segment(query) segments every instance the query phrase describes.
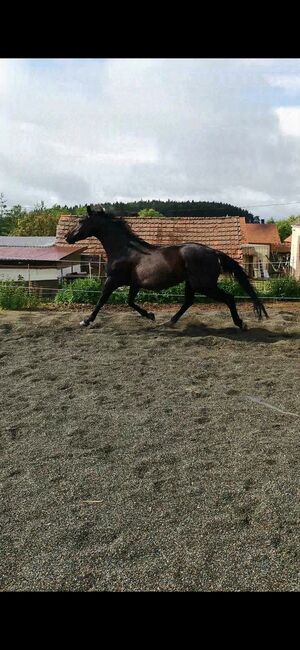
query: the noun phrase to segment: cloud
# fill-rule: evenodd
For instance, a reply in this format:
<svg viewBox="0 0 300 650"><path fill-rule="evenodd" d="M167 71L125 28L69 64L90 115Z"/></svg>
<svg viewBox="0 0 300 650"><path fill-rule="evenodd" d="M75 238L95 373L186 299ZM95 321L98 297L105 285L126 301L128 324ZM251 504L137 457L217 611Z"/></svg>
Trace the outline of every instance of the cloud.
<svg viewBox="0 0 300 650"><path fill-rule="evenodd" d="M263 59L146 59L22 60L0 60L0 188L10 204L33 204L38 200L44 200L46 204L145 199L149 198L229 201L240 206L300 200L300 114L299 61ZM280 216L291 213L288 207L250 208L255 214ZM293 106L286 105L287 92L293 92Z"/></svg>
<svg viewBox="0 0 300 650"><path fill-rule="evenodd" d="M300 94L300 74L277 74L273 75L267 75L267 79L271 86L277 87L284 90L287 94L296 95Z"/></svg>
<svg viewBox="0 0 300 650"><path fill-rule="evenodd" d="M280 129L283 135L291 136L298 138L300 137L300 106L291 106L287 107L280 107L276 109L276 113L278 117L279 121Z"/></svg>

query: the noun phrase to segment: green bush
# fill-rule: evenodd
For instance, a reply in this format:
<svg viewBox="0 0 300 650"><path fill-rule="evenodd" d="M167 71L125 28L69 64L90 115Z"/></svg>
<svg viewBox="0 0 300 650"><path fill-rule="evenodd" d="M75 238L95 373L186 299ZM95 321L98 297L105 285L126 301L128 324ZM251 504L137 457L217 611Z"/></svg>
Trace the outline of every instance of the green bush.
<svg viewBox="0 0 300 650"><path fill-rule="evenodd" d="M183 301L184 297L184 283L159 291L141 289L138 294L137 298L137 302L141 303L146 302L154 303L159 304L163 304L174 303Z"/></svg>
<svg viewBox="0 0 300 650"><path fill-rule="evenodd" d="M73 282L64 284L61 289L59 289L55 297L55 303L64 303L71 304L75 303L84 304L97 304L101 289L101 280L94 278L83 278L85 279L78 278Z"/></svg>
<svg viewBox="0 0 300 650"><path fill-rule="evenodd" d="M128 299L129 287L120 287L120 288L114 291L111 295L108 301L108 304L127 304Z"/></svg>
<svg viewBox="0 0 300 650"><path fill-rule="evenodd" d="M226 278L222 278L218 283L218 286L225 291L235 296L246 296L248 295L238 282L234 279L230 277Z"/></svg>
<svg viewBox="0 0 300 650"><path fill-rule="evenodd" d="M55 298L55 303L76 304L96 304L101 291L101 283L99 279L77 279L72 283L64 285L58 292ZM282 277L280 278L271 278L268 282L255 283L255 289L258 295L262 297L300 297L300 283L293 278L289 277ZM178 285L161 291L147 290L141 289L136 297L135 302L140 303L148 302L149 303L164 304L182 302L184 298L184 282ZM248 295L235 279L229 278L222 278L218 283L219 287L236 297L248 297ZM127 304L129 287L121 287L112 293L107 304ZM195 299L195 303L214 302L200 294L196 294Z"/></svg>
<svg viewBox="0 0 300 650"><path fill-rule="evenodd" d="M27 285L25 283L10 280L8 281L0 281L0 309L9 309L16 310L36 307L40 302L39 297L34 293L29 293Z"/></svg>
<svg viewBox="0 0 300 650"><path fill-rule="evenodd" d="M184 283L159 291L140 289L136 298L134 302L142 304L145 303L166 304L181 303L184 299ZM124 287L115 291L111 296L109 300L109 304L127 304L129 288L128 287ZM197 303L210 302L209 298L205 297L200 294L196 294L195 301Z"/></svg>
<svg viewBox="0 0 300 650"><path fill-rule="evenodd" d="M280 277L275 277L271 278L267 281L257 282L253 283L256 293L261 297L300 297L300 282L289 276L282 276ZM219 286L229 293L233 294L235 297L240 296L248 296L248 295L236 280L230 278L221 280L218 284Z"/></svg>
<svg viewBox="0 0 300 650"><path fill-rule="evenodd" d="M268 287L267 291L265 295L272 297L300 297L300 282L292 277L286 277L282 276L282 277L271 278L268 283Z"/></svg>
<svg viewBox="0 0 300 650"><path fill-rule="evenodd" d="M184 298L184 283L173 287L159 291L140 289L135 300L136 303L147 303L164 304L182 302ZM122 287L114 292L109 299L109 304L126 304L128 300L129 287Z"/></svg>

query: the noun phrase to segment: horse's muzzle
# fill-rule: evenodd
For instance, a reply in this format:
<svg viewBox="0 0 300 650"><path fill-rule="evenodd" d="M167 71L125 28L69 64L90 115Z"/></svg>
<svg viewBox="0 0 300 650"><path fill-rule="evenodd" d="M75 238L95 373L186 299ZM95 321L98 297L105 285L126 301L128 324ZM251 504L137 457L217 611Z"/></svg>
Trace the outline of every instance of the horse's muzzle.
<svg viewBox="0 0 300 650"><path fill-rule="evenodd" d="M65 237L66 242L69 244L71 244L75 243L75 238L74 236L70 234Z"/></svg>

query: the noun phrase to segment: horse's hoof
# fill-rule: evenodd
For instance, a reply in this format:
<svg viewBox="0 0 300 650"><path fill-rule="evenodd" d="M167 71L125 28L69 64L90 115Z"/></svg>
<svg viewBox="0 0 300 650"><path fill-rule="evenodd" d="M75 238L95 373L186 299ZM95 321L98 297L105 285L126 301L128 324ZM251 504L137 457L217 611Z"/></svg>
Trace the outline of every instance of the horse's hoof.
<svg viewBox="0 0 300 650"><path fill-rule="evenodd" d="M175 325L175 322L170 319L170 320L162 322L159 326L162 327L171 327Z"/></svg>
<svg viewBox="0 0 300 650"><path fill-rule="evenodd" d="M248 329L248 327L246 323L243 323L241 328L243 331L247 331Z"/></svg>
<svg viewBox="0 0 300 650"><path fill-rule="evenodd" d="M80 322L80 326L83 326L87 327L89 325L89 321L85 322L87 321L84 320Z"/></svg>
<svg viewBox="0 0 300 650"><path fill-rule="evenodd" d="M151 312L148 312L148 316L147 316L150 320L155 321L155 314Z"/></svg>

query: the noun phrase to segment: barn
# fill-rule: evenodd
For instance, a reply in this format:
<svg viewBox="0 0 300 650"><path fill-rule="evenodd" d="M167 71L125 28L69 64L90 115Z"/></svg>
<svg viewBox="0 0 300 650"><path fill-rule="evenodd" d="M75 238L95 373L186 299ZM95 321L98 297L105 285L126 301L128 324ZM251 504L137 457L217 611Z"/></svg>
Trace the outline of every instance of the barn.
<svg viewBox="0 0 300 650"><path fill-rule="evenodd" d="M13 280L23 280L33 287L37 287L41 296L51 295L54 289L59 287L63 279L74 273L80 274L80 266L79 259L84 247L70 246L68 250L57 245L54 237L0 237L0 281Z"/></svg>

